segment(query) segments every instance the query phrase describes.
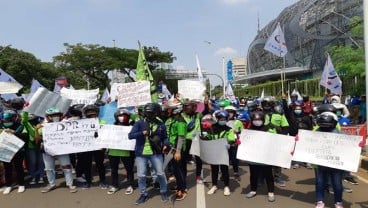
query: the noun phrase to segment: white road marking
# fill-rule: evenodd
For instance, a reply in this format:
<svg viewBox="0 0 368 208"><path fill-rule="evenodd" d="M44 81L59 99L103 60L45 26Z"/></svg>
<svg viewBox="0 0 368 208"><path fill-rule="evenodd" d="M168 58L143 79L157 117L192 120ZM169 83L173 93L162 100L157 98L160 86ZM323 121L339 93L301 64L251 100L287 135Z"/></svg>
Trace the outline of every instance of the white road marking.
<svg viewBox="0 0 368 208"><path fill-rule="evenodd" d="M196 197L196 208L206 208L205 193L205 187L203 183L202 184L198 184L197 182L196 189L197 194Z"/></svg>

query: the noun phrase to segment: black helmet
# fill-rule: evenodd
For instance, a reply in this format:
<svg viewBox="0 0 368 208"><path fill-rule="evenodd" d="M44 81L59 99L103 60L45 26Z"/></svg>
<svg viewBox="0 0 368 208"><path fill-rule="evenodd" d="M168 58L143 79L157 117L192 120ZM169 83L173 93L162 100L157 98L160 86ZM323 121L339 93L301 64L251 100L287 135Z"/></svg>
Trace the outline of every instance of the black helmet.
<svg viewBox="0 0 368 208"><path fill-rule="evenodd" d="M19 110L23 109L25 102L23 98L14 98L9 101L10 107L15 108L13 109Z"/></svg>
<svg viewBox="0 0 368 208"><path fill-rule="evenodd" d="M114 114L115 121L118 121L118 117L124 115L126 115L130 117L130 113L129 111L125 109L119 108Z"/></svg>
<svg viewBox="0 0 368 208"><path fill-rule="evenodd" d="M319 127L324 128L334 129L336 127L338 120L337 116L334 113L330 112L323 112L317 116L317 121L316 121Z"/></svg>
<svg viewBox="0 0 368 208"><path fill-rule="evenodd" d="M97 105L93 104L88 104L90 105L86 105L83 109L83 113L87 118L90 115L94 115L98 116L99 112L99 107Z"/></svg>
<svg viewBox="0 0 368 208"><path fill-rule="evenodd" d="M336 113L336 109L333 105L329 104L323 104L319 106L318 109L318 113L320 114L324 112L329 112Z"/></svg>
<svg viewBox="0 0 368 208"><path fill-rule="evenodd" d="M261 101L261 105L263 109L267 111L271 110L274 106L275 102L274 104L274 99L272 97L268 96L264 97Z"/></svg>
<svg viewBox="0 0 368 208"><path fill-rule="evenodd" d="M161 110L161 108L159 104L155 103L147 103L144 107L143 109L143 113L146 118L150 120L154 120L159 114L160 116Z"/></svg>
<svg viewBox="0 0 368 208"><path fill-rule="evenodd" d="M303 98L303 100L304 102L309 101L309 96L308 95L304 95Z"/></svg>
<svg viewBox="0 0 368 208"><path fill-rule="evenodd" d="M262 120L264 123L265 119L265 116L263 112L261 111L255 111L250 114L251 120Z"/></svg>
<svg viewBox="0 0 368 208"><path fill-rule="evenodd" d="M76 104L72 106L71 106L68 111L68 116L75 116L82 117L83 113L83 110L84 104Z"/></svg>

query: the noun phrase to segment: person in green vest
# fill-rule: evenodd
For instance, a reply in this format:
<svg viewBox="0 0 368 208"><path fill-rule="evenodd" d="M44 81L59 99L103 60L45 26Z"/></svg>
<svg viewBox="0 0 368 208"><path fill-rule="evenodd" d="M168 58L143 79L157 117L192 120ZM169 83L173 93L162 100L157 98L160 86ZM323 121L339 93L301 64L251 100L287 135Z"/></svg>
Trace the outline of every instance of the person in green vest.
<svg viewBox="0 0 368 208"><path fill-rule="evenodd" d="M118 175L119 165L120 161L122 161L126 170L127 178L128 182L128 186L125 191L125 194L129 195L133 193L134 181L134 162L135 158L134 151L124 150L112 149L108 149L108 156L110 164L111 170L111 181L112 179L111 187L106 194L112 194L116 193L119 189L119 184ZM124 109L118 109L114 114L115 121L114 125L129 126L133 125L134 121L130 119L131 117L130 112Z"/></svg>

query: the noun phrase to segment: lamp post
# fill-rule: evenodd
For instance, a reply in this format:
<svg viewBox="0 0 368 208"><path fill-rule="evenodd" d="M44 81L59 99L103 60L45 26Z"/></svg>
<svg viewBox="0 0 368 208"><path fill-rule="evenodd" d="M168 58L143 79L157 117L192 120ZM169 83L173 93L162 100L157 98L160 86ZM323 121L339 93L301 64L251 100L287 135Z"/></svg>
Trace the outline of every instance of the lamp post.
<svg viewBox="0 0 368 208"><path fill-rule="evenodd" d="M225 83L223 77L220 76L220 75L212 73L207 73L204 75L208 76L206 75L212 75L217 77L221 79L223 86L225 86ZM225 98L225 90L223 93L223 97ZM211 89L210 90L211 92Z"/></svg>

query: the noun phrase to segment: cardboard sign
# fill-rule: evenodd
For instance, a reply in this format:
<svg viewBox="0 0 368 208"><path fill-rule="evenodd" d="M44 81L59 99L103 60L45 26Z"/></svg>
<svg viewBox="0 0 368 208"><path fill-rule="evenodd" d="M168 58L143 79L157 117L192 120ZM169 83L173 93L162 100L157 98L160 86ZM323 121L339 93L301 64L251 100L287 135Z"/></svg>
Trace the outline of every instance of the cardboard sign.
<svg viewBox="0 0 368 208"><path fill-rule="evenodd" d="M22 87L19 83L15 82L1 82L0 80L0 94L4 94L17 93Z"/></svg>
<svg viewBox="0 0 368 208"><path fill-rule="evenodd" d="M124 107L137 106L144 105L151 102L150 83L151 82L145 81L141 81L137 82L125 83L117 84L117 90L118 108Z"/></svg>
<svg viewBox="0 0 368 208"><path fill-rule="evenodd" d="M214 140L203 140L199 139L198 134L192 141L191 149L190 150L190 154L196 155L198 156L204 161L209 164L220 165L229 165L229 159L227 145L228 144L227 140L223 138Z"/></svg>
<svg viewBox="0 0 368 208"><path fill-rule="evenodd" d="M0 161L9 162L10 162L16 153L23 147L24 143L23 141L14 135L3 131L0 135Z"/></svg>
<svg viewBox="0 0 368 208"><path fill-rule="evenodd" d="M99 93L99 89L87 90L83 89L79 90L70 89L66 88L62 88L60 91L60 94L61 96L72 100L71 106L72 105L79 104L83 104L87 105L89 104L93 104L97 101Z"/></svg>
<svg viewBox="0 0 368 208"><path fill-rule="evenodd" d="M107 125L103 125L98 131L98 138L96 142L99 145L104 148L116 149L125 150L134 150L135 146L136 140L130 140L128 139L128 135L131 130L132 126Z"/></svg>
<svg viewBox="0 0 368 208"><path fill-rule="evenodd" d="M202 101L204 100L206 88L204 82L203 82L196 80L178 80L178 93L179 93L181 98L185 98L186 99Z"/></svg>

